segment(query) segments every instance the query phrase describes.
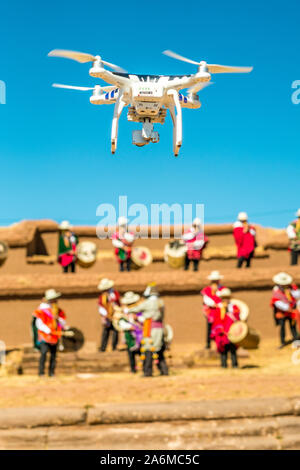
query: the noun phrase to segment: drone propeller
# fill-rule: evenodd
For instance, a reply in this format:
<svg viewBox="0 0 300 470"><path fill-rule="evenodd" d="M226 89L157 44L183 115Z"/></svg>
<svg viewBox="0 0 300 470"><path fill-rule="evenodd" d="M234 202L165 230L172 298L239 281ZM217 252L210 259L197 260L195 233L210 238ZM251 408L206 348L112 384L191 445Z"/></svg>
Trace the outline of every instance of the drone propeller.
<svg viewBox="0 0 300 470"><path fill-rule="evenodd" d="M109 62L103 60L100 56L96 56L86 53L85 53L74 51L55 49L48 53L48 56L53 57L57 57L68 58L76 61L82 63L93 62L98 59L100 59L102 63L114 70L121 73L126 73L126 70L116 65Z"/></svg>
<svg viewBox="0 0 300 470"><path fill-rule="evenodd" d="M174 52L169 50L167 50L163 51L163 55L164 54L175 59L179 60L196 65L200 66L202 65L206 67L206 68L209 73L248 73L252 71L254 67L242 67L228 66L213 64L208 64L204 61L198 62L184 57Z"/></svg>
<svg viewBox="0 0 300 470"><path fill-rule="evenodd" d="M107 92L113 91L113 90L117 88L114 86L108 86L102 87L99 85L93 86L95 87L90 87L74 86L70 85L58 84L54 83L53 85L52 83L52 87L58 88L69 89L84 91L95 90L97 89L102 91Z"/></svg>

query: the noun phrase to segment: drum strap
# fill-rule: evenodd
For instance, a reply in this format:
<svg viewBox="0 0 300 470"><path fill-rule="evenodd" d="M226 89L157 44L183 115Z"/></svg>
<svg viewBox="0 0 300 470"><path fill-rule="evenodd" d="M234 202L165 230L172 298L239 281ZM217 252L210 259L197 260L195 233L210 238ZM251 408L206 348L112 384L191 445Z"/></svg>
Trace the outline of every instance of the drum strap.
<svg viewBox="0 0 300 470"><path fill-rule="evenodd" d="M291 289L288 288L284 289L284 291L285 295L289 301L292 301L293 300L292 296L290 292L290 290Z"/></svg>
<svg viewBox="0 0 300 470"><path fill-rule="evenodd" d="M103 307L107 310L108 314L108 319L112 319L111 318L113 314L113 305L111 301L110 303L109 296L110 295L106 294L107 293L103 294L102 301Z"/></svg>
<svg viewBox="0 0 300 470"><path fill-rule="evenodd" d="M144 323L143 330L143 337L145 337L146 338L151 336L152 319L150 318L151 319L146 319Z"/></svg>
<svg viewBox="0 0 300 470"><path fill-rule="evenodd" d="M57 304L52 304L51 312L53 316L53 329L56 330L57 328L57 318L59 311Z"/></svg>
<svg viewBox="0 0 300 470"><path fill-rule="evenodd" d="M220 309L221 313L221 315L220 315L222 320L224 319L226 314L227 308L224 306L223 305Z"/></svg>

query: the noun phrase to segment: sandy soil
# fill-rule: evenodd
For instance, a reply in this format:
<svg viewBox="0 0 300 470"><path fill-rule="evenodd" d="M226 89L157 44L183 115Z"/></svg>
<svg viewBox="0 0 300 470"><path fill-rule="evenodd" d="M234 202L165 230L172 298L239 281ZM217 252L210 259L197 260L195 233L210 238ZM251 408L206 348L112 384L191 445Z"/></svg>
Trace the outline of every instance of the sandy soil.
<svg viewBox="0 0 300 470"><path fill-rule="evenodd" d="M239 358L240 369L236 370L229 368L225 371L219 367L219 359L199 358L199 345L191 344L174 347L173 357L189 357L191 368L172 369L172 360L169 360L171 375L167 377L161 377L145 378L139 373L134 376L128 373L107 373L89 376L61 376L40 379L35 376L17 376L0 379L1 388L0 407L36 406L71 405L91 406L103 403L134 402L202 400L278 396L300 396L300 367L292 364L291 357L293 349L289 346L282 350L277 350L277 340L265 340L259 350L250 351L250 358Z"/></svg>

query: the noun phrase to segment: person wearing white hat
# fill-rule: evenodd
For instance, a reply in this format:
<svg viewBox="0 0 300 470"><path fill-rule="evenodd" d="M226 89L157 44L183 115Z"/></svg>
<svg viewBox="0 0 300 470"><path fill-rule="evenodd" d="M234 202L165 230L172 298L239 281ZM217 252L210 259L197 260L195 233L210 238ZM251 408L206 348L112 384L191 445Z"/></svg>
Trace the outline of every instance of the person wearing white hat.
<svg viewBox="0 0 300 470"><path fill-rule="evenodd" d="M241 268L245 262L246 268L250 268L252 258L253 258L256 245L256 231L254 227L248 223L248 216L246 212L240 212L238 215L238 220L234 223L233 228L233 235L237 249L237 268Z"/></svg>
<svg viewBox="0 0 300 470"><path fill-rule="evenodd" d="M271 306L273 309L274 318L276 326L280 326L280 349L286 345L285 338L285 323L288 322L290 327L291 333L294 340L298 339L298 335L296 326L296 322L299 317L299 311L297 308L297 303L300 298L300 290L294 282L292 276L284 272L280 272L273 277L273 281L275 285L273 289L271 301Z"/></svg>
<svg viewBox="0 0 300 470"><path fill-rule="evenodd" d="M132 374L137 372L136 364L136 356L140 354L141 343L143 336L143 325L144 319L141 312L133 313L129 313L129 309L137 306L141 298L140 295L131 291L127 291L121 298L121 302L123 314L119 316L118 325L120 330L125 332L125 341L127 346L128 352L129 363Z"/></svg>
<svg viewBox="0 0 300 470"><path fill-rule="evenodd" d="M43 376L45 372L45 364L48 351L50 351L49 376L54 376L55 372L57 347L58 342L62 334L63 330L67 329L66 322L66 316L63 310L59 308L57 301L62 295L54 289L48 289L45 293L43 301L33 313L33 321L32 326L33 330L34 348L39 349L41 354L39 364L39 376Z"/></svg>
<svg viewBox="0 0 300 470"><path fill-rule="evenodd" d="M217 349L220 354L221 360L221 367L227 368L227 358L229 351L231 355L232 367L234 368L238 367L237 355L236 352L237 348L235 344L231 343L228 337L229 330L232 324L240 319L240 311L239 307L231 302L231 290L227 288L223 288L219 293L219 297L221 298L221 303L219 303L214 312L213 324L212 325L211 336L216 343Z"/></svg>
<svg viewBox="0 0 300 470"><path fill-rule="evenodd" d="M110 334L112 332L112 349L113 351L117 349L118 339L118 332L113 324L113 318L115 307L120 307L120 295L118 291L114 287L114 281L106 278L103 278L98 285L98 290L100 291L100 295L98 301L98 310L102 320L103 330L102 329L101 343L99 349L100 353L106 351L107 346Z"/></svg>
<svg viewBox="0 0 300 470"><path fill-rule="evenodd" d="M131 270L131 258L132 246L134 242L135 237L133 232L129 232L127 227L128 225L128 219L125 217L119 217L118 222L118 228L112 236L112 243L115 249L115 253L117 260L119 264L119 269L122 273L126 268L127 272Z"/></svg>
<svg viewBox="0 0 300 470"><path fill-rule="evenodd" d="M193 264L193 270L198 271L200 261L203 250L208 242L208 238L206 237L202 228L201 220L198 217L193 220L192 226L182 235L182 239L185 243L186 247L186 254L185 259L184 270L188 270L191 261Z"/></svg>
<svg viewBox="0 0 300 470"><path fill-rule="evenodd" d="M216 308L221 304L221 298L219 295L221 291L225 287L220 283L224 276L221 275L219 271L216 270L211 272L207 279L210 280L210 284L202 289L200 293L203 297L203 313L206 320L207 325L206 336L206 349L210 349L211 345L211 330L214 317L214 313Z"/></svg>
<svg viewBox="0 0 300 470"><path fill-rule="evenodd" d="M298 257L300 253L300 209L298 209L296 213L297 219L290 223L287 228L286 231L289 241L289 250L291 254L290 264L293 265L297 265L298 263Z"/></svg>
<svg viewBox="0 0 300 470"><path fill-rule="evenodd" d="M156 287L155 283L151 283L146 288L143 294L145 300L140 303L135 307L129 308L129 313L141 313L144 322L143 333L143 337L141 347L141 359L144 361L143 366L144 377L150 377L153 373L153 360L156 363L161 375L168 375L168 367L164 356L164 352L166 348L164 337L164 327L163 323L164 317L164 304L163 300L159 298L159 293Z"/></svg>
<svg viewBox="0 0 300 470"><path fill-rule="evenodd" d="M61 265L64 273L70 272L74 273L75 271L76 255L76 251L78 242L78 238L72 231L72 226L67 220L61 222L59 226L60 234L59 234L58 257L58 261Z"/></svg>

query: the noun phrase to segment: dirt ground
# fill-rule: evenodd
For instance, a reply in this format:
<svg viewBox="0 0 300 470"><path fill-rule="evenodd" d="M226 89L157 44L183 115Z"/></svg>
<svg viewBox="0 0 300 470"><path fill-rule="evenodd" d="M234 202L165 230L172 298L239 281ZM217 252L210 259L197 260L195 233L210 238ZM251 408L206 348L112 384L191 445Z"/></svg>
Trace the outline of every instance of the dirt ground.
<svg viewBox="0 0 300 470"><path fill-rule="evenodd" d="M0 378L1 393L0 398L0 407L79 405L88 407L103 403L174 401L191 401L222 399L280 396L291 397L300 395L300 366L294 365L291 361L291 355L294 350L289 346L281 350L277 349L277 341L273 339L266 339L258 350L249 351L249 358L239 358L239 369L234 370L230 367L226 370L220 368L219 358L204 358L199 355L199 345L190 343L175 346L172 350L172 359L168 358L170 369L170 376L161 378L156 370L154 378L144 378L139 371L135 376L126 372L118 373L59 375L55 378L39 378L33 375L4 377ZM187 359L186 366L172 369L172 361L179 357ZM105 360L105 352L102 359Z"/></svg>

